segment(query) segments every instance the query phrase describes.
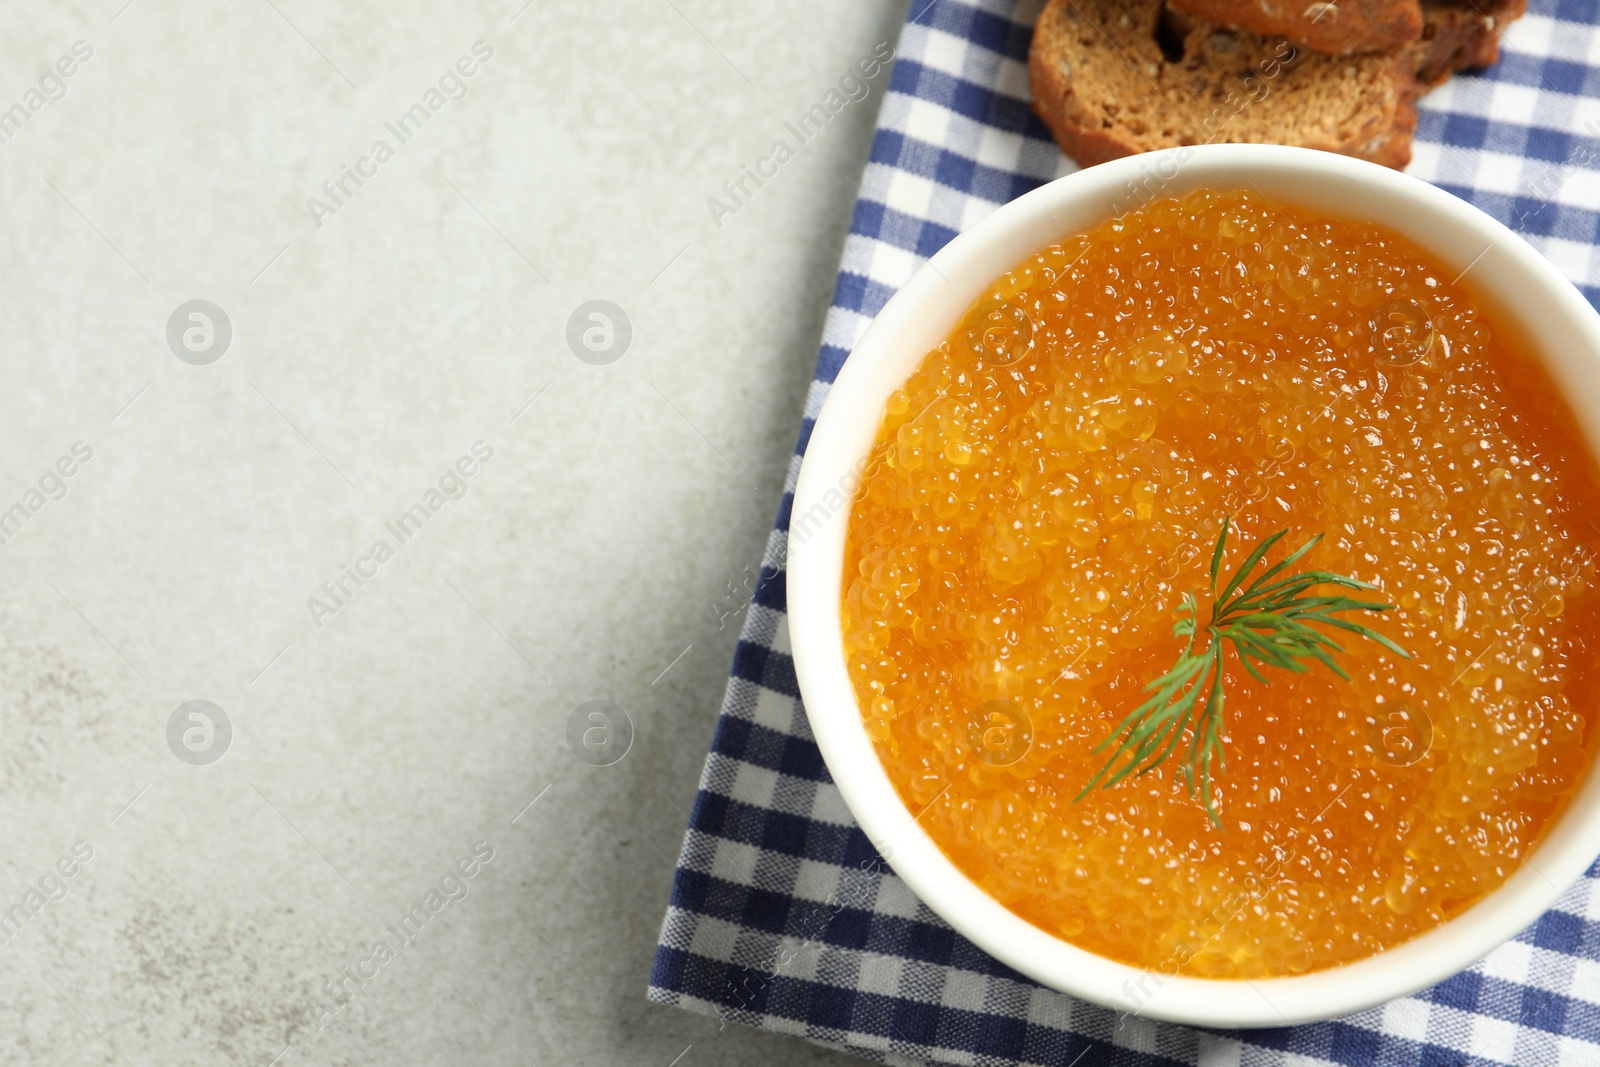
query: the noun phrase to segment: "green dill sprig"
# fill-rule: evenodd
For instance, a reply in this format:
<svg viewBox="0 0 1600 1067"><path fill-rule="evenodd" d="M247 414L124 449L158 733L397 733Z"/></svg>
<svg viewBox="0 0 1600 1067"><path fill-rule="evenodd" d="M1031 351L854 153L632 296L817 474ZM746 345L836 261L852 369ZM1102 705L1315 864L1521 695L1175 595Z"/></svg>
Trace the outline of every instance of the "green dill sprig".
<svg viewBox="0 0 1600 1067"><path fill-rule="evenodd" d="M1378 587L1343 575L1314 570L1283 575L1322 540L1321 533L1275 564L1252 576L1274 545L1288 533L1282 530L1259 542L1218 595L1217 584L1231 521L1225 516L1211 560L1210 587L1213 597L1210 621L1204 628L1198 627L1199 608L1194 594L1185 594L1173 635L1187 639L1182 653L1170 670L1144 687L1152 695L1121 722L1093 751L1114 749L1106 764L1078 796L1080 800L1098 786L1110 787L1130 775L1145 775L1165 762L1188 735L1189 751L1178 765L1192 797L1198 788L1207 815L1220 830L1223 825L1212 798L1213 773L1222 769L1226 670L1225 649L1231 644L1244 668L1262 684L1270 684L1262 666L1303 673L1319 662L1348 682L1348 675L1332 657L1343 648L1317 626L1340 629L1375 642L1405 659L1410 655L1390 639L1364 625L1336 616L1346 611L1383 612L1395 606L1342 596L1311 595L1318 586L1370 592ZM1204 648L1195 648L1201 632L1205 635Z"/></svg>

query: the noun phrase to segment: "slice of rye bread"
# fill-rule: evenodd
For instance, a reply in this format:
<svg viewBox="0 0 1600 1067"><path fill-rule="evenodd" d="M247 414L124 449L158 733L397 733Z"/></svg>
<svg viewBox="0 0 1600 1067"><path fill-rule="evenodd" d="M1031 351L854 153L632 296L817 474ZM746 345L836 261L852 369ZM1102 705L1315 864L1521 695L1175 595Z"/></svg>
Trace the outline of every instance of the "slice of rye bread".
<svg viewBox="0 0 1600 1067"><path fill-rule="evenodd" d="M1456 69L1494 61L1500 29L1520 12L1525 0L1495 0L1485 16L1467 0L1425 0L1423 31L1418 40L1398 51L1341 57L1296 49L1287 41L1227 29L1166 7L1162 0L1051 0L1038 18L1028 66L1035 108L1067 155L1084 167L1146 150L1213 142L1281 143L1341 152L1400 169L1409 162L1417 96Z"/></svg>
<svg viewBox="0 0 1600 1067"><path fill-rule="evenodd" d="M1267 36L1286 38L1298 47L1331 54L1348 54L1372 51L1391 51L1419 38L1424 28L1421 0L1170 0L1174 8L1200 19Z"/></svg>

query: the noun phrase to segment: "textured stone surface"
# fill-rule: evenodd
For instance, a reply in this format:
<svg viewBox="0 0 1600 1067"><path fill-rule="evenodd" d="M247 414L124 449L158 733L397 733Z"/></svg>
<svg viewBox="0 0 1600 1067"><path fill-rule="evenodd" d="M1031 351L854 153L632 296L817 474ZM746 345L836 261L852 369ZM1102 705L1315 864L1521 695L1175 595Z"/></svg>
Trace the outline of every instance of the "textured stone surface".
<svg viewBox="0 0 1600 1067"><path fill-rule="evenodd" d="M708 1064L848 1062L804 1045L645 1004L647 969L739 620L718 621L728 589L756 566L775 510L883 77L718 227L705 203L900 23L904 5L839 1L779 8L717 0L424 4L252 0L226 5L6 3L0 51L0 111L18 102L28 114L0 148L0 511L20 503L27 516L0 551L0 909L22 904L0 947L0 1062L65 1064L667 1063ZM633 749L612 767L580 763L566 744L568 715L591 698L617 702L634 723ZM567 317L589 299L612 300L632 321L632 345L618 362L591 366L568 351ZM220 359L175 356L167 319L194 298L222 308L233 334ZM385 524L397 520L480 440L494 453L404 544ZM215 763L200 720L168 721L187 700L210 700L226 713L233 737ZM394 153L335 206L320 190L381 138ZM427 90L480 39L493 54L428 112ZM387 963L371 950L416 903L426 920ZM426 896L481 841L473 877L447 881L435 913ZM367 975L337 1015L328 989L349 967ZM386 126L420 101L428 119L404 144ZM321 591L349 565L370 575L335 601ZM70 78L39 77L82 40ZM394 558L361 562L381 539Z"/></svg>

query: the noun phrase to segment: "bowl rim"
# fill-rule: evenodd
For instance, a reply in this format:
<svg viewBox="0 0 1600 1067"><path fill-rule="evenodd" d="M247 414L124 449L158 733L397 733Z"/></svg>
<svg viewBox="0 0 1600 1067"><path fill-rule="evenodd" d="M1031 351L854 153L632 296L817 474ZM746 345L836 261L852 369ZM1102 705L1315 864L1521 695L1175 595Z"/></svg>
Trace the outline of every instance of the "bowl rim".
<svg viewBox="0 0 1600 1067"><path fill-rule="evenodd" d="M844 662L839 603L847 516L888 395L938 342L988 283L1028 254L1151 195L1176 195L1203 186L1244 188L1390 227L1408 236L1446 267L1480 271L1480 285L1525 332L1531 347L1575 412L1593 455L1600 455L1600 316L1553 265L1506 226L1442 189L1375 164L1314 150L1281 146L1221 144L1168 149L1080 170L1008 202L952 240L920 267L875 316L831 385L809 436L791 504L787 545L787 607L790 649L811 730L844 801L876 849L921 900L962 935L1001 962L1049 987L1131 1015L1215 1027L1266 1027L1333 1018L1415 992L1461 971L1538 919L1587 870L1600 850L1600 779L1591 765L1566 809L1511 878L1466 911L1422 935L1373 956L1299 976L1253 980L1205 979L1143 969L1091 953L1022 920L977 886L942 853L898 796L866 734Z"/></svg>

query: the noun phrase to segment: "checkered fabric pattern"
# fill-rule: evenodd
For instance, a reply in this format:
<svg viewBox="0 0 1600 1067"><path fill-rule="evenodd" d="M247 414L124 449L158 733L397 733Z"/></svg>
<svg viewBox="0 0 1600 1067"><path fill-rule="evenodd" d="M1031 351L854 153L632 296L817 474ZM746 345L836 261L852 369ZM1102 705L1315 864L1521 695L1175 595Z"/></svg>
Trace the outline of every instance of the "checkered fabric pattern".
<svg viewBox="0 0 1600 1067"><path fill-rule="evenodd" d="M1040 0L912 0L854 214L784 499L734 659L726 695L686 836L649 986L651 1000L810 1040L889 1064L1210 1065L1600 1065L1600 865L1540 921L1471 969L1418 995L1332 1022L1266 1031L1209 1031L1126 1017L1043 988L980 952L925 907L881 861L849 815L810 735L789 653L782 560L794 483L811 428L834 377L873 316L929 255L1001 204L1072 169L1029 109L1025 55ZM1423 100L1411 173L1439 185L1519 230L1595 302L1600 292L1600 7L1595 0L1533 0L1531 11L1507 31L1500 64L1484 75L1456 77Z"/></svg>

